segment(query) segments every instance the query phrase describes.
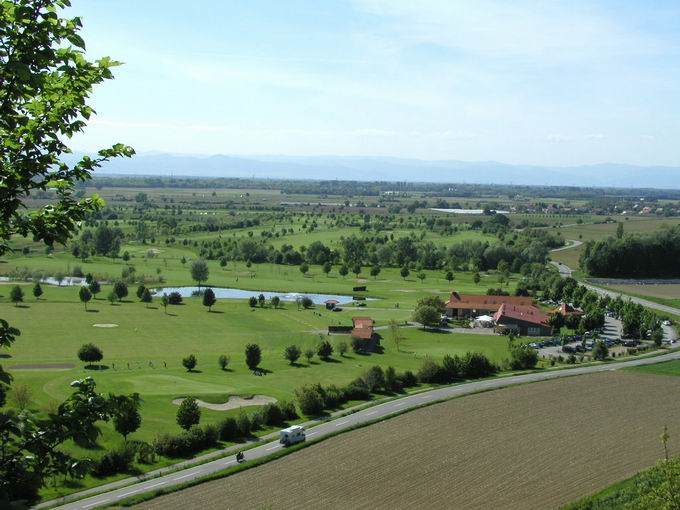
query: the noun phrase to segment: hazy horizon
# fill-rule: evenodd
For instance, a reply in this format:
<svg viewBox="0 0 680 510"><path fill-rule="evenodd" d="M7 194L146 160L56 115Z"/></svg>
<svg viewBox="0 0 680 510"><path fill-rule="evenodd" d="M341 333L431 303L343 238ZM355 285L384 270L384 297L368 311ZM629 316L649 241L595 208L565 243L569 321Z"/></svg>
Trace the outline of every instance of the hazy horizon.
<svg viewBox="0 0 680 510"><path fill-rule="evenodd" d="M680 132L680 28L672 21L679 18L680 5L670 0L646 2L557 2L517 1L510 5L495 0L445 2L426 0L417 4L404 0L298 1L279 3L257 0L249 3L208 1L189 9L180 1L119 2L74 0L72 12L82 16L89 57L108 55L126 64L115 69L116 79L96 89L92 103L98 113L85 134L75 138L73 147L88 152L117 141L133 145L138 151L196 155L258 155L390 157L425 160L493 161L517 165L576 166L609 163L652 166L680 166L675 134Z"/></svg>

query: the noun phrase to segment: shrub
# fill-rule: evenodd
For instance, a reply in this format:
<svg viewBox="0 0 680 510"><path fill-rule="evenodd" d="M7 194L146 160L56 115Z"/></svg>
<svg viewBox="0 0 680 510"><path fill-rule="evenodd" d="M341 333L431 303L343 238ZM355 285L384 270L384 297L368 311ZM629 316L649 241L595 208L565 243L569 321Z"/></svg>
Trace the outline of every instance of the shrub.
<svg viewBox="0 0 680 510"><path fill-rule="evenodd" d="M324 401L322 396L316 387L308 385L306 385L295 391L301 411L306 415L313 416L321 414L324 408Z"/></svg>
<svg viewBox="0 0 680 510"><path fill-rule="evenodd" d="M126 443L114 449L107 451L94 465L92 472L94 476L102 477L128 471L132 466L136 453L135 445L130 443Z"/></svg>
<svg viewBox="0 0 680 510"><path fill-rule="evenodd" d="M345 396L345 400L370 400L371 397L370 392L364 381L360 378L355 380L350 383L344 388L343 392Z"/></svg>
<svg viewBox="0 0 680 510"><path fill-rule="evenodd" d="M140 464L152 464L156 462L156 454L154 450L153 446L145 442L139 441L134 442L137 450L137 454L136 459Z"/></svg>
<svg viewBox="0 0 680 510"><path fill-rule="evenodd" d="M247 344L245 350L246 364L250 370L255 370L261 362L261 351L260 347L256 344Z"/></svg>
<svg viewBox="0 0 680 510"><path fill-rule="evenodd" d="M445 355L442 362L442 368L444 377L447 382L452 382L456 380L461 378L463 372L462 361L458 355L453 356Z"/></svg>
<svg viewBox="0 0 680 510"><path fill-rule="evenodd" d="M403 387L408 388L417 386L418 382L417 376L411 371L407 369L399 378Z"/></svg>
<svg viewBox="0 0 680 510"><path fill-rule="evenodd" d="M428 358L423 361L418 373L418 380L423 383L438 384L445 381L445 376L443 368L433 360Z"/></svg>
<svg viewBox="0 0 680 510"><path fill-rule="evenodd" d="M325 390L323 395L324 407L332 409L332 408L336 408L345 402L345 393L335 385L329 385Z"/></svg>
<svg viewBox="0 0 680 510"><path fill-rule="evenodd" d="M286 421L286 417L283 411L279 405L275 403L269 403L262 407L259 412L262 416L266 425L271 426L277 426L281 425Z"/></svg>
<svg viewBox="0 0 680 510"><path fill-rule="evenodd" d="M524 344L519 344L511 346L511 353L510 368L514 370L524 370L534 368L538 361L538 354L536 350Z"/></svg>
<svg viewBox="0 0 680 510"><path fill-rule="evenodd" d="M248 437L251 432L251 421L249 416L244 412L240 412L236 420L237 428L239 437Z"/></svg>
<svg viewBox="0 0 680 510"><path fill-rule="evenodd" d="M191 371L196 367L197 363L197 359L194 354L190 354L190 355L182 359L182 365L188 370L186 371Z"/></svg>
<svg viewBox="0 0 680 510"><path fill-rule="evenodd" d="M463 374L465 378L472 379L485 377L496 373L498 369L484 354L478 353L467 353L462 359Z"/></svg>
<svg viewBox="0 0 680 510"><path fill-rule="evenodd" d="M230 359L229 357L223 354L221 355L220 355L218 359L218 363L220 367L222 370L226 370L227 367L229 363Z"/></svg>
<svg viewBox="0 0 680 510"><path fill-rule="evenodd" d="M292 401L280 401L279 405L286 420L293 420L299 418L294 404Z"/></svg>
<svg viewBox="0 0 680 510"><path fill-rule="evenodd" d="M397 375L396 371L393 366L388 366L384 373L384 389L387 391L397 391L401 390L402 386L401 381Z"/></svg>
<svg viewBox="0 0 680 510"><path fill-rule="evenodd" d="M183 299L180 293L176 291L175 291L168 294L168 304L173 305L179 305L182 303Z"/></svg>
<svg viewBox="0 0 680 510"><path fill-rule="evenodd" d="M302 306L306 309L312 308L313 306L313 301L308 297L306 296L302 298L301 302Z"/></svg>
<svg viewBox="0 0 680 510"><path fill-rule="evenodd" d="M222 420L218 425L219 431L219 436L220 440L225 441L233 441L239 437L239 432L236 419L232 417L227 417Z"/></svg>
<svg viewBox="0 0 680 510"><path fill-rule="evenodd" d="M380 390L384 388L385 384L385 376L383 371L381 367L377 366L373 366L366 371L362 378L364 381L366 386L370 392L375 392Z"/></svg>

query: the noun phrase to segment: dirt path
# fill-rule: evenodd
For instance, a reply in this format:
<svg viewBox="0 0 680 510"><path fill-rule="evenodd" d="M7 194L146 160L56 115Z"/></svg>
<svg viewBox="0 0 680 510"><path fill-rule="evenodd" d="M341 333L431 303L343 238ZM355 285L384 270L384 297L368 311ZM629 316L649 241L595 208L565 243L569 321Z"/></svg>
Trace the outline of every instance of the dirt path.
<svg viewBox="0 0 680 510"><path fill-rule="evenodd" d="M673 452L680 450L680 378L630 372L616 371L543 382L477 394L425 408L326 440L321 444L227 478L206 483L141 504L134 508L173 510L199 506L204 509L315 508L391 509L396 508L454 508L461 510L500 508L507 510L555 508L607 486L653 464L662 454L659 435L667 423Z"/></svg>

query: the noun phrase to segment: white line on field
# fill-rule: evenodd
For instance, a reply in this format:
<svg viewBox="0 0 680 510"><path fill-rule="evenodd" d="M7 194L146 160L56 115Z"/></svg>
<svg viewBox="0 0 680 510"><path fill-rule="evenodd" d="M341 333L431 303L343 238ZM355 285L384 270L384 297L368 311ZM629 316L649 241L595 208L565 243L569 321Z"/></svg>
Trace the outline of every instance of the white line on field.
<svg viewBox="0 0 680 510"><path fill-rule="evenodd" d="M335 427L338 427L343 425L349 422L347 421L344 421L340 422L336 424L335 423Z"/></svg>
<svg viewBox="0 0 680 510"><path fill-rule="evenodd" d="M366 412L366 416L370 416L378 413L376 412L378 411L372 411L367 413Z"/></svg>
<svg viewBox="0 0 680 510"><path fill-rule="evenodd" d="M180 480L187 477L194 475L196 473L189 473L175 478L172 480Z"/></svg>
<svg viewBox="0 0 680 510"><path fill-rule="evenodd" d="M151 488L157 487L158 486L163 485L168 482L164 481L146 487L143 489L147 490Z"/></svg>
<svg viewBox="0 0 680 510"><path fill-rule="evenodd" d="M108 499L103 499L105 500L100 500L83 506L83 508L90 508L96 505L102 504L110 500Z"/></svg>

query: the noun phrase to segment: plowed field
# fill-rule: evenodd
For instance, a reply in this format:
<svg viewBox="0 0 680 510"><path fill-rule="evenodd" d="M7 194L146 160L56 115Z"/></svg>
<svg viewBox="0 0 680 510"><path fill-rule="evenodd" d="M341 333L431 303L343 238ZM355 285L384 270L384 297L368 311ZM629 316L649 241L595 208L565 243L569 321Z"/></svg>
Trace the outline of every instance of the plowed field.
<svg viewBox="0 0 680 510"><path fill-rule="evenodd" d="M152 500L135 507L141 509L318 509L339 508L364 509L388 508L525 509L554 508L621 480L654 463L661 455L659 436L667 423L674 452L680 444L680 378L618 371L520 386L470 396L411 412L378 424L346 433L263 466Z"/></svg>

